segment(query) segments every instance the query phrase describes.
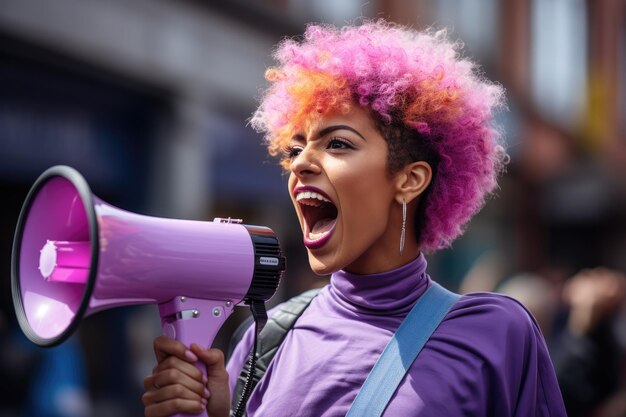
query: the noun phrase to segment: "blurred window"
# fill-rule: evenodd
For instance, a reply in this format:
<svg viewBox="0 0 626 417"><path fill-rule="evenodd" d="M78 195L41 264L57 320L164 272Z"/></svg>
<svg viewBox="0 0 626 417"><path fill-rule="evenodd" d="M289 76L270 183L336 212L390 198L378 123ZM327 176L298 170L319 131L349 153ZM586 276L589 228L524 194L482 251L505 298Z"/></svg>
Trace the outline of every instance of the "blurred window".
<svg viewBox="0 0 626 417"><path fill-rule="evenodd" d="M437 26L449 28L453 33L453 38L459 38L464 42L467 53L474 59L480 61L482 66L492 64L495 59L494 53L498 48L498 34L499 2L495 0L440 0L434 3L434 21Z"/></svg>
<svg viewBox="0 0 626 417"><path fill-rule="evenodd" d="M583 109L586 91L587 67L587 25L585 0L534 0L532 4L531 19L531 53L532 91L534 100L540 112L547 118L561 125L571 124L580 116Z"/></svg>
<svg viewBox="0 0 626 417"><path fill-rule="evenodd" d="M263 142L262 136L254 132L246 123L247 114L210 113L208 125L207 140L212 141L213 145L212 163L207 167L214 182L212 187L217 204L224 201L233 201L243 205L248 204L253 204L260 201L289 202L284 181L280 181L282 170L278 163L278 159L269 156ZM283 180L288 178L284 175Z"/></svg>
<svg viewBox="0 0 626 417"><path fill-rule="evenodd" d="M163 106L156 93L145 92L140 85L93 68L49 50L40 49L13 39L0 37L0 132L0 182L29 183L48 167L58 164L70 165L81 172L102 197L106 196L125 199L128 207L138 208L143 204L147 178L145 174L150 161L150 146Z"/></svg>
<svg viewBox="0 0 626 417"><path fill-rule="evenodd" d="M372 3L359 0L343 0L339 1L317 0L290 0L289 6L292 16L299 20L309 21L312 20L340 25L351 22L356 16L368 16Z"/></svg>
<svg viewBox="0 0 626 417"><path fill-rule="evenodd" d="M626 140L626 23L619 26L620 33L618 34L617 47L618 83L619 90L617 99L618 101L618 120L620 132L620 136ZM624 9L624 16L620 17L622 22L626 22L626 6Z"/></svg>

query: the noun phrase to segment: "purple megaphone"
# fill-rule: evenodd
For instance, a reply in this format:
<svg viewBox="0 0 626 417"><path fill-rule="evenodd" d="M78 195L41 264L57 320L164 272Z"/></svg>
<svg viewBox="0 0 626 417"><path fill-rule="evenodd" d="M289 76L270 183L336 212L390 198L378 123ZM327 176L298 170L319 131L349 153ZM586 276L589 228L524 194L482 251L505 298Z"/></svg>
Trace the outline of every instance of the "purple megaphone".
<svg viewBox="0 0 626 417"><path fill-rule="evenodd" d="M92 194L88 184L78 171L66 166L55 166L44 172L29 191L18 220L12 255L12 294L19 323L27 338L41 346L55 346L74 333L82 318L99 311L120 306L139 304L158 304L164 334L189 346L192 342L207 347L211 345L218 331L237 304L243 302L264 311L264 304L275 292L285 267L285 260L275 234L268 227L244 225L239 220L219 219L209 222L159 218L140 215L119 209L104 202Z"/></svg>

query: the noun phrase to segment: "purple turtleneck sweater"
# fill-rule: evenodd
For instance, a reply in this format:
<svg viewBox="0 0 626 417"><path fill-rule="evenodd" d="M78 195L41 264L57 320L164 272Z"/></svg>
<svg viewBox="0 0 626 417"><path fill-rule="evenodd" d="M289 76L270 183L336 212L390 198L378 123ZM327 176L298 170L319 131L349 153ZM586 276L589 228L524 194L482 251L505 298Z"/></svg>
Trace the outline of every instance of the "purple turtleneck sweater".
<svg viewBox="0 0 626 417"><path fill-rule="evenodd" d="M454 417L459 416L492 417L566 416L553 368L541 333L533 317L515 300L498 294L478 293L463 296L451 309L410 368L384 413L385 417ZM377 359L404 318L432 282L426 271L426 260L421 254L416 260L393 271L370 275L357 275L342 271L333 274L329 285L322 290L299 319L278 350L266 373L253 392L248 403L248 417L317 417L344 416ZM252 332L250 328L235 350L227 367L232 388L252 346Z"/></svg>

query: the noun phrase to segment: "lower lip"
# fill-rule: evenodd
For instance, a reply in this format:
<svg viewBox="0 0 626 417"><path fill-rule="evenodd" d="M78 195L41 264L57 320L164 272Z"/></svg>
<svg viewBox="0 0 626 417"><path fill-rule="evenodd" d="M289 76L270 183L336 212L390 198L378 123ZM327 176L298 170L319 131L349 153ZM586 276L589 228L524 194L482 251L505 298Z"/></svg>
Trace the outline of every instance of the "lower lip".
<svg viewBox="0 0 626 417"><path fill-rule="evenodd" d="M304 245L309 249L316 249L320 248L326 244L332 235L335 229L335 225L333 225L333 227L324 235L318 239L314 240L312 240L304 236Z"/></svg>

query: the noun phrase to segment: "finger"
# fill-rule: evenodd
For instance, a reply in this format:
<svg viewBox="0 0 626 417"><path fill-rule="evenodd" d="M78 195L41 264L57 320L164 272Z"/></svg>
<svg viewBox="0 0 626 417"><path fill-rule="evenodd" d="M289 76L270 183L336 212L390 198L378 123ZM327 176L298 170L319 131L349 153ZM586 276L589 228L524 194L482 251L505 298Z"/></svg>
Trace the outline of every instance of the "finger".
<svg viewBox="0 0 626 417"><path fill-rule="evenodd" d="M154 404L149 405L145 407L145 417L166 417L176 413L183 413L198 414L202 412L205 408L202 402L185 399L181 399L177 398Z"/></svg>
<svg viewBox="0 0 626 417"><path fill-rule="evenodd" d="M145 378L144 379L144 389L147 391L151 391L155 390L159 388L159 386L155 385L154 380L154 375L150 375Z"/></svg>
<svg viewBox="0 0 626 417"><path fill-rule="evenodd" d="M154 341L153 346L157 362L160 363L168 357L173 355L188 362L194 363L198 361L197 356L183 345L182 343L176 340L168 338L164 336L159 336Z"/></svg>
<svg viewBox="0 0 626 417"><path fill-rule="evenodd" d="M200 381L194 379L177 369L173 368L156 373L152 381L151 380L153 386L163 388L170 385L179 384L196 393L201 396L205 394L205 384Z"/></svg>
<svg viewBox="0 0 626 417"><path fill-rule="evenodd" d="M209 378L222 377L227 376L225 369L225 360L223 352L220 350L215 348L209 349L204 349L196 344L192 344L190 348L193 353L206 365L207 375Z"/></svg>
<svg viewBox="0 0 626 417"><path fill-rule="evenodd" d="M144 405L154 404L177 398L198 401L206 404L208 397L208 390L205 389L204 395L200 395L179 384L175 384L173 385L169 385L160 389L147 392L143 394L142 399Z"/></svg>
<svg viewBox="0 0 626 417"><path fill-rule="evenodd" d="M169 369L177 369L194 379L200 381L203 379L203 374L197 366L190 363L182 360L175 356L169 356L155 367L153 370L153 374Z"/></svg>

